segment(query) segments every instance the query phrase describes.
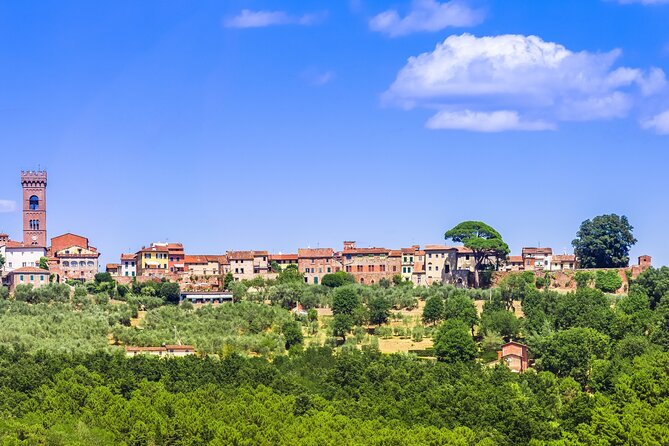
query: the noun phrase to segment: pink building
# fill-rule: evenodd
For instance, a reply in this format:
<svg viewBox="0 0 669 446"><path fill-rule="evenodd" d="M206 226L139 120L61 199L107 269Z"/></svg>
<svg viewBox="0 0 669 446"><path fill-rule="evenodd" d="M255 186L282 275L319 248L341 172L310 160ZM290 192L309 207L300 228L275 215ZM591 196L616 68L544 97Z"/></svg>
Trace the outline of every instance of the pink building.
<svg viewBox="0 0 669 446"><path fill-rule="evenodd" d="M528 352L528 348L526 345L513 341L512 341L502 345L502 350L498 352L499 359L504 361L512 372L523 372L527 370L529 365Z"/></svg>

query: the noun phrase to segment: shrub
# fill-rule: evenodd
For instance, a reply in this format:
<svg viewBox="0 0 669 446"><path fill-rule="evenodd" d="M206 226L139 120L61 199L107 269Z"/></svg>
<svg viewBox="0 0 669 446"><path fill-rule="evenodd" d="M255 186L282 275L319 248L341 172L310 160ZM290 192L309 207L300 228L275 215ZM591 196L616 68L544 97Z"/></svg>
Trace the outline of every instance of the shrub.
<svg viewBox="0 0 669 446"><path fill-rule="evenodd" d="M574 275L574 280L577 284L577 288L584 288L590 286L594 279L594 273L587 271L577 271Z"/></svg>
<svg viewBox="0 0 669 446"><path fill-rule="evenodd" d="M613 293L617 291L622 285L622 279L619 274L617 270L600 270L596 272L595 287L600 290L607 293Z"/></svg>

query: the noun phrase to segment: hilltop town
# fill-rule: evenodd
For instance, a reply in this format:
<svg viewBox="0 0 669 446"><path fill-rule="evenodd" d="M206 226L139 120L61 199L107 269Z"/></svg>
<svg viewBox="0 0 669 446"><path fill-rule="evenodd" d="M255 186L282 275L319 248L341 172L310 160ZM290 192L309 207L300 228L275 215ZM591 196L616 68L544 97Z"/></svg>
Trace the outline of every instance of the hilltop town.
<svg viewBox="0 0 669 446"><path fill-rule="evenodd" d="M460 288L474 287L474 272L481 266L476 263L472 249L464 246L449 246L441 244L414 245L395 249L378 247L358 247L355 241L344 241L341 249L327 248L298 248L295 253L271 253L265 250L231 251L203 254L189 253L182 243L153 242L132 253L121 253L118 263L108 263L104 270L120 284L158 280L165 280L178 283L182 291L225 291L226 276L229 281L249 281L257 278L273 280L285 268L297 268L306 284L321 285L325 276L342 271L351 275L357 284L372 285L387 282L408 282L416 286L430 286L437 283L450 284ZM2 270L3 280L12 291L19 284L32 284L35 288L48 283L83 282L92 281L100 270L99 260L100 252L91 244L86 236L68 233L47 239L47 171L24 171L20 176L23 193L23 235L21 241L11 239L8 234L0 234L0 253L5 260ZM523 247L519 255L487 255L481 264L495 276L490 278L496 284L509 272L529 271L541 276L550 272L550 287L575 290L576 284L572 277L574 272L580 269L579 259L573 254L555 253L551 247ZM639 256L637 266L621 269L621 292L627 285L626 269L634 279L642 270L651 266L651 256Z"/></svg>

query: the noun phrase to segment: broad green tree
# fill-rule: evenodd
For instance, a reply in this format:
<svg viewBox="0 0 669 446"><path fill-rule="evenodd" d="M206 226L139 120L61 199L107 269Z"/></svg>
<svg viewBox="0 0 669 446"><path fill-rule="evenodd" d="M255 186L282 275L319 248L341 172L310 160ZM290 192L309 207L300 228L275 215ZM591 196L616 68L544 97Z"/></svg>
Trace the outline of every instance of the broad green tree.
<svg viewBox="0 0 669 446"><path fill-rule="evenodd" d="M423 309L422 319L424 323L433 324L440 321L444 319L444 303L443 298L439 295L431 295L426 299L425 306Z"/></svg>
<svg viewBox="0 0 669 446"><path fill-rule="evenodd" d="M456 319L462 321L469 327L473 334L474 327L478 322L478 317L476 307L472 299L464 293L458 292L449 297L445 302L443 312L444 319Z"/></svg>
<svg viewBox="0 0 669 446"><path fill-rule="evenodd" d="M338 272L326 274L322 277L321 284L330 288L335 288L349 284L355 283L355 278L350 274L343 271L338 271Z"/></svg>
<svg viewBox="0 0 669 446"><path fill-rule="evenodd" d="M627 217L614 214L596 216L591 220L587 220L582 223L576 237L572 242L575 253L579 260L581 267L586 268L614 268L627 267L629 263L629 250L637 241L633 235L633 228L628 221Z"/></svg>
<svg viewBox="0 0 669 446"><path fill-rule="evenodd" d="M472 250L475 264L474 266L475 286L478 287L480 282L479 276L479 272L485 264L493 260L496 262L492 265L496 267L500 260L504 260L510 251L508 246L503 240L500 234L492 227L480 221L464 221L445 233L445 238L454 242L461 243L466 247Z"/></svg>
<svg viewBox="0 0 669 446"><path fill-rule="evenodd" d="M665 294L669 293L669 267L663 266L657 269L655 268L650 268L642 271L634 282L630 290L630 291L635 287L639 289L649 297L651 307L654 308L660 301Z"/></svg>
<svg viewBox="0 0 669 446"><path fill-rule="evenodd" d="M451 363L454 362L466 362L473 361L477 354L477 348L468 326L463 321L452 319L444 322L438 329L433 337L435 354L439 360Z"/></svg>
<svg viewBox="0 0 669 446"><path fill-rule="evenodd" d="M368 306L369 319L372 324L380 325L386 323L390 315L390 309L392 305L391 301L388 296L382 295L376 295L369 298L367 306Z"/></svg>
<svg viewBox="0 0 669 446"><path fill-rule="evenodd" d="M355 289L351 286L340 287L333 291L332 310L334 318L334 333L345 338L346 333L348 333L353 326L362 322L361 320L362 310L363 310L361 301Z"/></svg>

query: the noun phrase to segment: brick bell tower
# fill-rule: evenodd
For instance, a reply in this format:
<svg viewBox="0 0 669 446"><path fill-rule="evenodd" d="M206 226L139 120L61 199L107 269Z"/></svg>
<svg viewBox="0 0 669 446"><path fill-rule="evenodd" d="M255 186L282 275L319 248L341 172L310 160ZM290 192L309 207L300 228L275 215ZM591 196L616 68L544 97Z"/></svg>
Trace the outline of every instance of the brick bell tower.
<svg viewBox="0 0 669 446"><path fill-rule="evenodd" d="M23 244L43 247L47 247L46 214L46 198L47 172L39 170L37 171L21 171L21 183L23 190Z"/></svg>

